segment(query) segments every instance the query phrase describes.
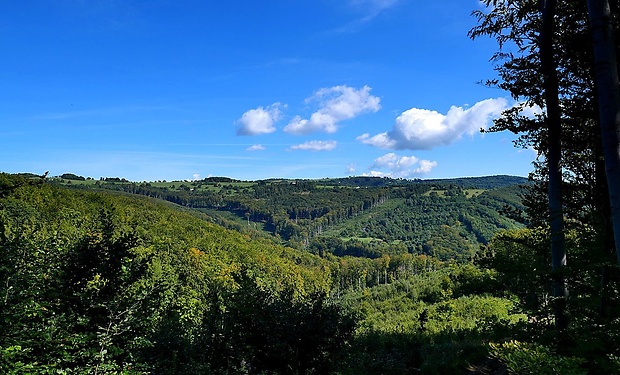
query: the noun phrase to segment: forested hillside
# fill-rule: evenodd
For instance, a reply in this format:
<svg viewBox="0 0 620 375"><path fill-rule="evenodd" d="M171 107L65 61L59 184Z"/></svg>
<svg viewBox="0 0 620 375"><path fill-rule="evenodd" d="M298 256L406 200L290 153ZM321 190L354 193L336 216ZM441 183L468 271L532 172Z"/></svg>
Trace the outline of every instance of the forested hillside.
<svg viewBox="0 0 620 375"><path fill-rule="evenodd" d="M506 176L436 180L412 180L370 177L306 180L241 181L219 176L193 181L132 182L120 177L90 178L69 173L59 176L0 173L0 374L167 374L620 374L620 153L620 94L618 72L620 3L607 1L561 2L551 1L481 0L473 14L479 23L468 32L471 38L492 37L499 49L490 57L498 73L485 82L511 98L487 132L514 132L516 146L538 152L528 179ZM455 106L439 124L449 130ZM396 148L409 145L385 138Z"/></svg>
<svg viewBox="0 0 620 375"><path fill-rule="evenodd" d="M280 368L323 368L329 356L351 333L351 322L325 299L332 283L328 262L312 255L251 238L209 223L193 214L170 208L147 198L74 191L55 187L38 180L0 174L0 276L1 282L0 373L108 373L123 371L127 373L203 373L208 370L232 370L255 366L276 371ZM311 349L299 347L300 334L314 336ZM268 350L281 357L267 365L260 354ZM265 321L253 320L258 310L263 310ZM295 334L301 319L307 330ZM280 330L272 326L273 313L277 316Z"/></svg>
<svg viewBox="0 0 620 375"><path fill-rule="evenodd" d="M134 183L118 178L103 178L96 181L67 173L54 181L79 188L114 190L158 198L207 213L221 224L240 230L244 226L269 233L288 245L320 254L330 252L336 255L351 255L377 258L383 254L398 254L407 253L432 255L443 260L454 259L465 261L471 259L481 245L486 245L497 230L519 228L523 223L501 214L502 211L522 211L520 200L522 186L528 182L524 177L498 176L444 180L409 180L369 177L352 177L343 179L238 181L219 176L196 181Z"/></svg>
<svg viewBox="0 0 620 375"><path fill-rule="evenodd" d="M372 286L402 285L393 291L406 290L415 308L392 306L408 318L397 324L420 329L420 313L426 315L430 325L439 324L439 306L453 299L454 292L460 299L468 283L483 283L491 274L478 271L463 281L464 266L447 266L435 258L407 253L375 259L316 255L276 244L273 238L255 238L214 225L206 215L150 198L107 192L93 192L57 187L40 177L0 174L0 305L0 371L11 374L34 373L64 374L85 373L167 374L236 373L356 373L361 355L381 372L384 368L409 369L419 365L457 367L463 359L450 357L447 361L432 357L421 359L419 353L399 364L385 364L394 358L368 359L358 349L369 344L371 336L392 334L393 326L373 328L374 315L356 295ZM483 315L517 322L521 320L510 301L482 300L495 306ZM443 323L418 337L422 342L409 349L407 340L397 343L403 351L428 349L435 336L456 328ZM477 348L476 359L487 352L480 334L470 343ZM457 318L466 331L473 329L480 317ZM493 330L493 323L484 329Z"/></svg>
<svg viewBox="0 0 620 375"><path fill-rule="evenodd" d="M491 190L417 185L393 187L400 192L380 203L383 190L315 187L328 197L339 192L379 200L346 221L328 226L335 234L313 238L308 245L297 248L282 245L277 237L254 229L247 217L238 219L242 224L221 219L241 230L236 232L213 223L213 217L197 210L158 199L111 190L69 189L35 175L0 175L0 372L10 374L241 374L256 373L305 374L502 373L508 369L517 373L583 373L588 368L600 373L619 373L617 345L620 329L614 318L619 308L616 284L604 288L604 312L598 311L602 296L595 264L574 253L579 262L570 275L577 296L571 306L573 324L565 345L558 348L553 324L544 228L519 228L498 232L469 259L453 257L446 261L424 253L411 252L394 241L370 254L366 245L357 256L337 253L345 241L348 252L353 240L335 240L338 234L363 222L376 223L364 210L377 216L376 222L406 217L394 226L399 228L415 222L396 210L423 205L429 215L443 215L464 224L475 201L486 199L488 211L511 202L510 187ZM588 249L588 238L572 237L575 249ZM478 242L486 235L481 225Z"/></svg>

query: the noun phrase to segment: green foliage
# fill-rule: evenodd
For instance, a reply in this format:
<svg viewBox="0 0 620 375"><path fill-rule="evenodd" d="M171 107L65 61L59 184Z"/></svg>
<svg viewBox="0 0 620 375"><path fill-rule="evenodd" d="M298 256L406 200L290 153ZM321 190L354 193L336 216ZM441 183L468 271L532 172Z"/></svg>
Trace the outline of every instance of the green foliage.
<svg viewBox="0 0 620 375"><path fill-rule="evenodd" d="M561 357L556 354L550 349L541 345L524 343L513 340L499 344L495 343L490 343L490 356L504 362L510 374L565 375L584 375L589 372L581 366L586 362L585 359L573 357Z"/></svg>
<svg viewBox="0 0 620 375"><path fill-rule="evenodd" d="M487 354L487 341L501 338L524 323L526 316L519 311L515 301L489 295L495 289L494 274L470 265L444 264L435 269L428 269L392 283L349 292L343 298L343 304L360 316L359 328L341 368L342 373L397 374L417 372L436 374L462 372L469 364L482 362Z"/></svg>
<svg viewBox="0 0 620 375"><path fill-rule="evenodd" d="M229 231L208 222L208 216L142 198L59 188L28 177L3 175L4 196L0 201L0 275L5 282L0 287L2 367L3 372L72 373L141 373L184 374L264 372L287 373L323 373L340 370L346 364L355 370L358 358L348 349L369 346L371 337L383 337L372 349L382 352L391 346L399 349L398 357L384 351L386 358L367 365L380 371L404 369L394 358L410 358L403 362L405 367L438 364L450 369L462 362L454 349L452 360L429 359L434 338L445 334L449 328L437 325L440 315L461 332L470 331L477 318L448 313L448 309L479 311L472 307L486 303L475 299L470 305L462 300L493 278L491 273L469 266L450 266L426 255L411 255L400 242L394 242L389 256L380 241L356 239L342 240L317 237L309 247L322 257L274 244L274 240ZM335 190L326 189L313 200L305 194L312 185L300 183L293 187L276 182L255 185L266 196L290 188L303 199L316 203L332 194L334 200L342 191L355 199L374 196L381 191ZM372 207L372 198L359 212L376 209L382 204L392 208L401 198ZM312 211L292 210L300 224ZM427 327L420 332L420 317L427 314ZM363 255L367 257L336 257L330 253ZM411 357L404 354L416 341L416 350ZM417 187L398 194L419 194ZM100 183L127 184L120 179ZM378 294L369 301L361 296ZM354 335L358 319L361 324Z"/></svg>
<svg viewBox="0 0 620 375"><path fill-rule="evenodd" d="M572 261L564 274L571 288L571 295L565 308L570 317L570 325L563 331L556 330L553 318L553 300L550 296L553 277L550 268L550 256L548 252L548 231L543 228L529 228L499 233L477 260L480 265L494 269L497 290L513 297L528 315L528 322L521 331L516 331L510 336L519 341L528 341L523 347L506 347L507 353L514 351L510 360L529 362L528 355L549 356L545 361L556 367L575 364L565 358L581 358L585 360L576 369L582 368L595 373L618 373L620 369L614 364L612 358L618 354L617 342L620 330L617 318L620 313L620 295L617 282L619 270L606 267L606 257L592 257L596 252L596 237L590 229L572 224L566 232L567 246Z"/></svg>
<svg viewBox="0 0 620 375"><path fill-rule="evenodd" d="M342 312L338 305L327 302L323 296L317 293L296 299L292 290L285 290L277 294L258 285L247 270L242 270L235 275L239 288L224 299L224 304L219 314L209 318L211 327L215 329L215 341L208 340L205 346L214 360L213 368L225 372L230 371L230 361L236 362L235 368L243 368L251 372L286 373L327 373L336 361L335 357L339 349L344 346L353 332L354 320ZM221 362L222 358L227 358L227 362Z"/></svg>
<svg viewBox="0 0 620 375"><path fill-rule="evenodd" d="M287 365L299 372L329 367L332 355L348 336L354 324L338 307L326 301L332 278L328 262L310 254L276 245L272 241L258 240L211 224L190 213L142 198L67 190L19 176L2 175L3 196L0 200L0 299L0 373L206 373L216 369L229 373L248 368L267 370L269 359L287 357L291 352L302 353ZM239 331L245 322L262 322L262 332L272 334L275 344L261 347L251 327ZM217 349L234 341L236 346L223 353ZM282 324L281 329L267 329L275 323ZM259 353L267 359L258 361ZM285 335L296 330L296 336Z"/></svg>
<svg viewBox="0 0 620 375"><path fill-rule="evenodd" d="M620 275L615 255L611 225L610 192L607 187L604 157L601 146L602 136L598 122L597 100L593 85L595 69L592 44L592 30L586 2L547 2L545 9L553 8L555 30L547 34L541 27L542 15L540 5L533 1L499 1L484 0L487 9L473 11L479 22L470 32L471 37L489 36L497 41L499 48L492 58L496 65L498 79L489 80L488 84L508 91L514 99L522 103L503 112L489 131L510 131L518 135L515 144L520 147L536 149L544 156L534 162L534 170L529 177L532 181L523 196L528 229L520 231L511 231L498 235L488 246L486 254L478 259L480 264L496 269L498 282L516 297L530 316L524 332L516 333L511 337L532 343L516 349L517 356L533 357L522 362L535 362L538 355L551 357L546 362L561 364L571 357L584 359L583 367L591 373L617 373L612 358L618 355L617 335L620 312L619 285ZM556 273L551 272L550 258L549 223L561 217L549 212L549 168L556 169L548 164L550 149L556 140L561 146L561 204L566 254L566 267ZM557 74L559 94L554 93L561 109L559 133L549 131L546 111L534 117L529 114L532 106L545 107L553 89L546 85L549 70ZM553 45L553 67L541 65L541 35ZM617 20L620 13L618 2L609 2L612 18ZM567 299L550 297L560 294L565 285L569 295ZM620 30L615 23L615 33Z"/></svg>
<svg viewBox="0 0 620 375"><path fill-rule="evenodd" d="M65 173L60 176L61 179L71 180L78 181L84 181L87 179L82 176L76 175L72 173Z"/></svg>
<svg viewBox="0 0 620 375"><path fill-rule="evenodd" d="M566 234L575 265L567 273L575 292L568 304L573 323L558 344L552 328L546 230L542 227L511 229L487 238L502 221L491 215L513 200L518 191L510 187L468 195L459 185L440 187L444 196L425 195L425 188L394 187L388 200L363 210L347 221L329 226L329 230L350 231L350 238L316 235L307 242L307 252L279 245L276 240L249 231L245 217L234 232L213 224L213 219L197 211L156 200L124 194L60 188L33 176L0 175L3 191L0 208L0 373L124 373L128 374L279 373L341 373L345 374L458 373L467 368L490 372L489 365L517 368L537 359L562 370L586 368L601 373L618 373L617 345L620 335L617 273L610 269L604 295L597 295L600 267L607 262L586 257L600 239L589 226L573 222ZM321 190L355 196L357 189L333 186L314 187L308 182L285 187L282 181L257 183L266 198L275 191L290 189L302 198L316 193L318 204ZM429 235L419 254L413 254L406 241ZM302 231L311 220L298 218L298 223L283 221L279 225ZM514 350L488 345L508 340L527 342ZM244 182L220 181L237 189L254 189ZM418 231L411 231L417 219L427 224ZM424 254L425 250L450 260L443 260ZM416 208L426 209L426 216L411 212ZM599 314L603 301L606 316ZM405 232L410 239L396 239ZM363 223L365 232L355 233Z"/></svg>
<svg viewBox="0 0 620 375"><path fill-rule="evenodd" d="M95 185L79 184L79 188L100 188L150 196L209 213L217 223L239 231L250 233L262 230L294 247L307 249L322 256L329 253L339 256L349 255L375 258L383 254L411 253L432 255L443 260L452 259L467 261L472 258L481 244L486 244L497 230L520 227L520 223L502 216L498 212L508 207L512 211L520 211L518 184L526 182L524 178L505 176L443 180L409 180L366 177L322 180L272 180L246 182L215 178L189 182L155 183L132 183L118 179L104 179ZM432 190L441 194L427 194Z"/></svg>

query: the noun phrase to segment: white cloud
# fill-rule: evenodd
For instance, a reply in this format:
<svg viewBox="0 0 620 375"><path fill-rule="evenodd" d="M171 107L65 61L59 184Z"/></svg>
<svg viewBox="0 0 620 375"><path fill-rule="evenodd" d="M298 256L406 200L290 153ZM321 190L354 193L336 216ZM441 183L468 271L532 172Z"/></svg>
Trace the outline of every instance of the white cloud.
<svg viewBox="0 0 620 375"><path fill-rule="evenodd" d="M414 175L427 174L437 165L437 162L418 158L414 156L399 156L394 153L389 153L375 159L373 165L368 169L372 169L367 175L385 177L406 178L414 176Z"/></svg>
<svg viewBox="0 0 620 375"><path fill-rule="evenodd" d="M305 143L293 146L290 147L290 150L299 150L320 151L330 151L336 148L337 145L337 141L310 141Z"/></svg>
<svg viewBox="0 0 620 375"><path fill-rule="evenodd" d="M356 166L353 164L351 164L347 166L346 169L347 174L351 175L351 174L355 173L356 169Z"/></svg>
<svg viewBox="0 0 620 375"><path fill-rule="evenodd" d="M501 98L480 101L470 108L452 106L445 115L435 111L425 109L411 108L397 117L392 130L372 136L364 134L356 138L361 142L374 146L387 149L409 149L413 150L430 149L438 146L447 145L459 139L465 134L472 135L482 128L486 129L491 119L500 115L502 111L508 108L507 100Z"/></svg>
<svg viewBox="0 0 620 375"><path fill-rule="evenodd" d="M386 172L376 171L373 170L367 173L363 173L362 176L379 177L392 177L391 173Z"/></svg>
<svg viewBox="0 0 620 375"><path fill-rule="evenodd" d="M194 174L193 175L192 181L193 179L193 181L197 181L201 179L200 174L196 173Z"/></svg>
<svg viewBox="0 0 620 375"><path fill-rule="evenodd" d="M319 102L319 109L311 115L309 119L304 119L300 116L295 116L284 129L284 131L293 134L309 134L315 132L335 133L338 129L338 123L344 120L351 119L363 113L370 112L376 112L381 108L380 103L380 98L370 94L371 87L365 86L359 90L344 85L327 88L323 88L317 91L312 97L307 99L306 102Z"/></svg>
<svg viewBox="0 0 620 375"><path fill-rule="evenodd" d="M437 166L437 162L435 161L424 160L426 159L419 161L419 167L415 169L415 173L422 174L428 174L433 168Z"/></svg>
<svg viewBox="0 0 620 375"><path fill-rule="evenodd" d="M365 21L369 20L375 17L382 12L396 5L400 0L351 0L351 4L355 7L367 11L367 16L362 20Z"/></svg>
<svg viewBox="0 0 620 375"><path fill-rule="evenodd" d="M521 106L521 115L530 118L536 118L539 116L543 115L544 113L543 109L536 105L529 106L523 103L518 103L520 104L516 104Z"/></svg>
<svg viewBox="0 0 620 375"><path fill-rule="evenodd" d="M355 20L333 31L340 33L350 33L358 31L362 27L374 19L382 13L394 7L404 1L398 0L349 0L349 6L357 12L362 15L361 18Z"/></svg>
<svg viewBox="0 0 620 375"><path fill-rule="evenodd" d="M276 129L274 123L281 119L282 115L280 108L285 108L286 106L279 103L275 103L272 105L264 108L260 107L246 111L241 118L236 121L238 126L237 131L237 135L255 135L266 134L274 132Z"/></svg>
<svg viewBox="0 0 620 375"><path fill-rule="evenodd" d="M255 144L257 145L253 145L247 148L246 147L246 151L261 151L266 149L265 147L259 144Z"/></svg>

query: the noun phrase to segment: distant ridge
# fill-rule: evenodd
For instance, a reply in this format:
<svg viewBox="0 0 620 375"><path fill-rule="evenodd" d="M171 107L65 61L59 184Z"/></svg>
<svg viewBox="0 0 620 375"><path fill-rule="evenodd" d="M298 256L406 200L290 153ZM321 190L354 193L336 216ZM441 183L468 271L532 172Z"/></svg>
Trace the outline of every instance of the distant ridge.
<svg viewBox="0 0 620 375"><path fill-rule="evenodd" d="M332 186L351 186L370 187L399 186L415 184L439 184L443 185L450 184L464 188L492 189L510 186L527 184L529 180L526 177L505 175L494 175L492 176L468 177L437 179L397 179L385 177L357 176L342 178L333 178L315 180L325 185Z"/></svg>
<svg viewBox="0 0 620 375"><path fill-rule="evenodd" d="M472 188L491 189L509 186L529 184L528 178L519 176L503 175L492 175L494 176L470 177L466 177L443 179L433 179L421 180L422 182L429 183L453 184L465 188Z"/></svg>
<svg viewBox="0 0 620 375"><path fill-rule="evenodd" d="M411 179L369 176L354 176L338 178L305 179L295 178L290 179L282 178L273 178L257 180L242 180L221 176L211 176L201 180L169 181L172 182L194 182L217 183L239 183L243 182L264 183L307 181L318 183L325 186L371 187L405 186L415 184L439 184L444 185L449 184L469 189L473 188L482 189L492 189L510 186L528 184L529 180L525 177L508 175L494 175L490 176L446 178L434 179ZM70 173L66 173L58 177L62 179L71 180L84 180L87 178ZM107 177L101 177L99 181L110 181L130 183L136 183L136 182L116 177L111 178Z"/></svg>

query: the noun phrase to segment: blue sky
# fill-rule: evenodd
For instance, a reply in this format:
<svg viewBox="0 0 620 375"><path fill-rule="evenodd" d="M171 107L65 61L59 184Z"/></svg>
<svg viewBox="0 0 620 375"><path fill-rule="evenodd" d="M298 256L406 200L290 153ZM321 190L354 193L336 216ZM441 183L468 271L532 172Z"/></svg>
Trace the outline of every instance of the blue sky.
<svg viewBox="0 0 620 375"><path fill-rule="evenodd" d="M513 104L507 93L477 83L495 76L489 58L497 47L490 39L469 40L466 33L477 22L469 13L480 6L477 0L416 1L408 0L237 0L224 1L120 0L5 1L0 11L0 88L0 171L60 174L68 172L91 177L122 177L132 180L176 180L223 176L246 180L270 178L313 178L370 175L410 178L441 178L501 174L528 175L535 153L514 148L510 133L480 134L477 130L488 127L501 110Z"/></svg>

